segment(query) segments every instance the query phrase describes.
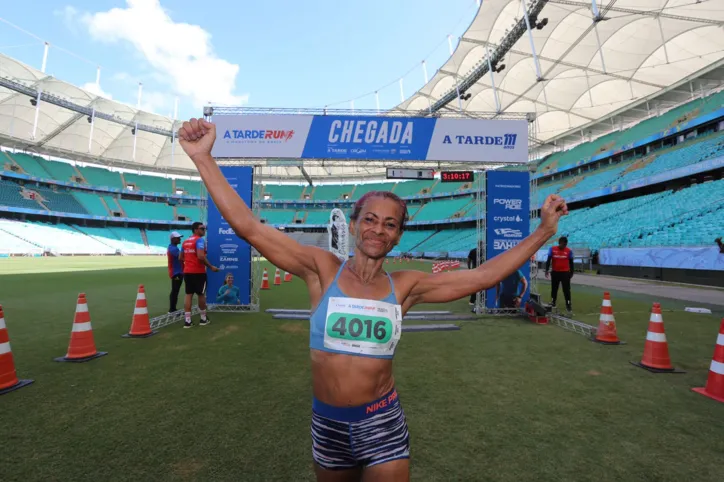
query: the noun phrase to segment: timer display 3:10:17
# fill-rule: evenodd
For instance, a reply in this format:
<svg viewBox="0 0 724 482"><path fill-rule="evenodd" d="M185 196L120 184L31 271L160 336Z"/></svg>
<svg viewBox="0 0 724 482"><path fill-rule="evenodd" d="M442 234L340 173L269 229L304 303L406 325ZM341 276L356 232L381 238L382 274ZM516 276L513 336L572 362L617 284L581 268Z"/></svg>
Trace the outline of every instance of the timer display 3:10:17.
<svg viewBox="0 0 724 482"><path fill-rule="evenodd" d="M474 180L474 175L473 171L440 171L440 182L468 182Z"/></svg>

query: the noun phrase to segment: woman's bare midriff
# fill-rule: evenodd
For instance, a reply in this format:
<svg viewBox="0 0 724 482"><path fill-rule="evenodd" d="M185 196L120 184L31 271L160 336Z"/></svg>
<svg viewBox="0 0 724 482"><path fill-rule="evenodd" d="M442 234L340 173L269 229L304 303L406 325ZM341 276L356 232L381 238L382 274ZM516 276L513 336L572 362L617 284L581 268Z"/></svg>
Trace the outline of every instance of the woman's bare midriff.
<svg viewBox="0 0 724 482"><path fill-rule="evenodd" d="M318 350L311 350L311 355L314 396L322 402L332 406L347 407L363 405L378 399L390 391L394 386L394 379L392 373L392 360L339 354L323 352Z"/></svg>

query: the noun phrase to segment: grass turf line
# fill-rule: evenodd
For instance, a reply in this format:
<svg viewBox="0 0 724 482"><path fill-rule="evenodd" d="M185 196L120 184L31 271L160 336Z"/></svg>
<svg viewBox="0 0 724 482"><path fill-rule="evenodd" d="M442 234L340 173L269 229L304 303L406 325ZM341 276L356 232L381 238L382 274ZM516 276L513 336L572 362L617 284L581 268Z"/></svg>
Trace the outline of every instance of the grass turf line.
<svg viewBox="0 0 724 482"><path fill-rule="evenodd" d="M119 337L129 329L138 284L145 284L152 316L166 311L169 283L164 267L1 276L0 292L19 376L36 379L36 384L0 398L0 440L4 440L0 472L5 481L92 480L313 480L309 423L311 397L307 323L273 319L268 314L214 314L212 325L184 330L177 323L149 339L129 340ZM612 296L619 334L629 344L616 347L600 346L553 326L536 326L519 319L485 318L481 322L465 323L459 332L404 333L395 363L397 384L411 430L412 480L431 481L470 480L541 480L600 481L604 480L720 481L720 462L724 447L724 406L689 390L705 383L720 318L680 312L685 303L663 302L665 326L673 363L689 372L684 375L653 375L627 363L641 358L652 299L612 292ZM109 356L84 364L58 364L51 359L66 352L77 294L87 293L96 343ZM309 308L305 285L298 278L262 294L262 308ZM596 325L603 291L574 286L574 306L587 322ZM467 299L448 304L421 307L466 312ZM429 264L410 263L410 267L430 270Z"/></svg>

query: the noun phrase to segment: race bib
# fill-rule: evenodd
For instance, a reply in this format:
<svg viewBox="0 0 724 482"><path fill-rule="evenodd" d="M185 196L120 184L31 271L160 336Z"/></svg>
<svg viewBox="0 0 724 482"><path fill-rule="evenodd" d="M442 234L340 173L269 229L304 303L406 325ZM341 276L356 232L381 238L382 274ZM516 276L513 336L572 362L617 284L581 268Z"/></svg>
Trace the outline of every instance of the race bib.
<svg viewBox="0 0 724 482"><path fill-rule="evenodd" d="M376 356L392 356L399 341L401 333L401 323L402 319L400 306L380 301L333 297L329 299L324 334L324 344L326 348L347 352L353 354L360 354Z"/></svg>

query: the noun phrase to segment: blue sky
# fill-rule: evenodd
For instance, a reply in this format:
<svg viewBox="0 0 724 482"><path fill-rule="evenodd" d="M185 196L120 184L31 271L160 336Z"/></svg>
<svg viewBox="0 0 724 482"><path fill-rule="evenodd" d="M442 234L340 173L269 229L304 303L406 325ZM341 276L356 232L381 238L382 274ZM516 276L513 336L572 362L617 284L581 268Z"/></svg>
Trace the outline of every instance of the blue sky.
<svg viewBox="0 0 724 482"><path fill-rule="evenodd" d="M7 21L51 43L46 73L76 85L94 88L97 64L101 66L101 91L115 100L135 105L139 81L143 83L142 107L164 115L172 114L174 98L179 96L179 118L198 115L201 105L212 102L261 107L320 107L333 104L339 108L350 108L349 100L355 98L355 109L375 109L375 94L357 98L379 89L382 108L394 106L400 100L399 78L403 75L406 98L423 84L421 61L426 58L430 78L449 56L447 35L461 36L477 10L476 0L369 0L362 2L323 0L292 1L270 0L249 1L245 0L68 0L3 1L0 26L0 52L40 69L43 49L41 41L8 25Z"/></svg>

